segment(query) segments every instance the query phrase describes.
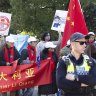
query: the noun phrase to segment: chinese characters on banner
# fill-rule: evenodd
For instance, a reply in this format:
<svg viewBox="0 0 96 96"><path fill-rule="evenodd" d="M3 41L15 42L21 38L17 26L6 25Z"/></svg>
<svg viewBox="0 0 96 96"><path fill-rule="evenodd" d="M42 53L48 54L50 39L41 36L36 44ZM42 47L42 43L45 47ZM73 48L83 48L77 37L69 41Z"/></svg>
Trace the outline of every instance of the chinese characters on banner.
<svg viewBox="0 0 96 96"><path fill-rule="evenodd" d="M41 60L40 68L38 68L37 64L30 64L18 65L16 69L12 75L11 72L11 71L13 67L11 66L1 66L0 69L0 92L4 92L17 90L19 89L26 88L39 85L47 84L51 83L52 77L51 75L53 70L52 69L52 64L53 64L55 63L51 60L43 60L42 62ZM47 80L46 78L47 76Z"/></svg>

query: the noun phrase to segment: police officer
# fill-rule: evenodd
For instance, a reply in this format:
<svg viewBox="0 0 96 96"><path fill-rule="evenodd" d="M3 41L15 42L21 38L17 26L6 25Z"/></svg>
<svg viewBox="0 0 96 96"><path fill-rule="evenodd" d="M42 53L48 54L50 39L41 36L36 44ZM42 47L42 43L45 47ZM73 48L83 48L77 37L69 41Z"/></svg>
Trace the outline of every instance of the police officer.
<svg viewBox="0 0 96 96"><path fill-rule="evenodd" d="M75 32L70 38L70 44L71 48L72 48L70 53L66 56L63 56L58 63L57 69L56 72L56 76L57 84L58 88L62 91L60 92L64 92L64 95L62 96L92 96L91 92L92 88L90 87L93 87L96 83L96 63L94 59L92 58L90 58L86 55L84 55L84 51L86 47L86 42L85 35L82 34L78 32Z"/></svg>

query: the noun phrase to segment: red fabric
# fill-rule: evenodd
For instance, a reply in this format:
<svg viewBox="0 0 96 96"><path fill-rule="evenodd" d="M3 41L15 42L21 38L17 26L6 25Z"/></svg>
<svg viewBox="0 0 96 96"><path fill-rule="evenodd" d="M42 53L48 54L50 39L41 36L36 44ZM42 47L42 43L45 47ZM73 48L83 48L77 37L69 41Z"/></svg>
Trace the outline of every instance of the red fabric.
<svg viewBox="0 0 96 96"><path fill-rule="evenodd" d="M49 55L47 56L52 58L52 52L49 52L48 54Z"/></svg>
<svg viewBox="0 0 96 96"><path fill-rule="evenodd" d="M18 60L14 60L16 61L13 61L11 69L11 73L9 75L15 74L13 73L16 71Z"/></svg>
<svg viewBox="0 0 96 96"><path fill-rule="evenodd" d="M52 82L52 73L51 66L54 62L52 60L48 59L44 60L43 59L40 63L40 67L38 70L38 66L37 63L31 64L17 65L17 67L14 74L12 75L8 75L13 71L10 69L14 68L11 66L0 66L0 73L2 76L2 78L0 78L0 92L4 92L13 91L25 88L29 88L30 87L42 85L49 84ZM15 63L18 61L14 62ZM15 65L14 63L13 65Z"/></svg>
<svg viewBox="0 0 96 96"><path fill-rule="evenodd" d="M29 60L32 61L36 61L36 49L34 48L29 44L28 45L28 52Z"/></svg>
<svg viewBox="0 0 96 96"><path fill-rule="evenodd" d="M79 0L70 0L68 12L66 21L65 28L63 35L61 46L62 49L66 44L66 43L70 38L70 37L73 33L78 32L85 34L85 35L88 34L88 29L87 29L83 14L83 12L82 12Z"/></svg>
<svg viewBox="0 0 96 96"><path fill-rule="evenodd" d="M4 53L5 61L11 63L14 61L14 47L10 48L11 49L6 48L6 45L4 48ZM8 53L10 53L10 56L8 56Z"/></svg>
<svg viewBox="0 0 96 96"><path fill-rule="evenodd" d="M52 61L53 62L54 62L54 60L52 56L53 54L54 53L50 52L48 53L48 57L50 57ZM53 63L51 65L51 70L54 71L55 67L55 63Z"/></svg>

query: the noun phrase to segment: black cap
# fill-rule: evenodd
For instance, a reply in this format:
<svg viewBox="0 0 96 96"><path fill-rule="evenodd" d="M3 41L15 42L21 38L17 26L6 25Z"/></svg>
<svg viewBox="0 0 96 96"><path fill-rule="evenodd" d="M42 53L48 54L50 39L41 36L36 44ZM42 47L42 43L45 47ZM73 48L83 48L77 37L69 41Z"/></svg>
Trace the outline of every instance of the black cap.
<svg viewBox="0 0 96 96"><path fill-rule="evenodd" d="M79 39L85 38L85 35L79 32L76 32L73 34L72 35L70 38L70 42L73 42Z"/></svg>

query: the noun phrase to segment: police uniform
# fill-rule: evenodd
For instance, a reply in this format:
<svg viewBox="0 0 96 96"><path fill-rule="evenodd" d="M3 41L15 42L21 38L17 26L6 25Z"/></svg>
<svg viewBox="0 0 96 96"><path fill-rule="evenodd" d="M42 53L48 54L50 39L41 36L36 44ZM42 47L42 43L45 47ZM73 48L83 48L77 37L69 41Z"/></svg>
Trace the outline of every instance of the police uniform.
<svg viewBox="0 0 96 96"><path fill-rule="evenodd" d="M75 58L72 54L68 54L67 56L63 56L61 60L59 62L57 67L56 76L57 84L58 88L62 91L60 92L64 92L64 95L62 96L92 96L91 91L92 91L92 87L96 84L96 66L95 61L91 58L90 58L86 55L81 55L79 59L77 61ZM69 80L65 78L67 73L75 74L75 80L73 81ZM81 85L82 83L87 85L89 85L85 87L81 87Z"/></svg>

